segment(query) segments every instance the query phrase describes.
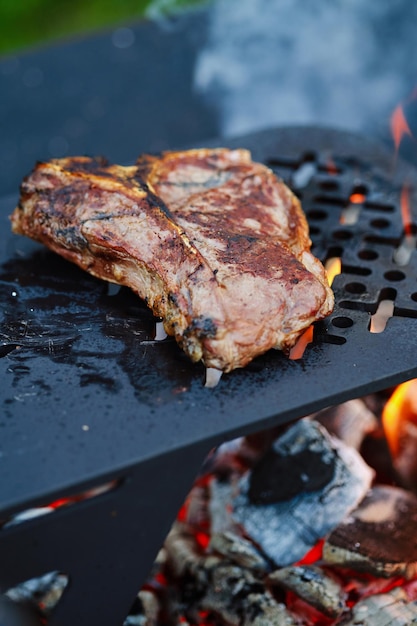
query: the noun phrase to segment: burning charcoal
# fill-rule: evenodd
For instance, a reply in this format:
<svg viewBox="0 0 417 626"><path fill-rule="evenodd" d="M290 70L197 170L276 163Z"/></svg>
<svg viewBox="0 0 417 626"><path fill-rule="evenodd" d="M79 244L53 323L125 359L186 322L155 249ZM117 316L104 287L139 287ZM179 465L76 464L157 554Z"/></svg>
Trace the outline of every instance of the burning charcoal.
<svg viewBox="0 0 417 626"><path fill-rule="evenodd" d="M329 433L336 436L349 446L359 450L362 443L366 435L375 430L378 426L378 421L375 415L368 409L363 401L359 399L355 399L333 407L328 408L314 415L314 419L323 425Z"/></svg>
<svg viewBox="0 0 417 626"><path fill-rule="evenodd" d="M208 502L207 503L208 495L208 491L203 485L195 484L192 488L186 500L186 505L184 509L184 518L181 520L192 526L200 526L207 520L208 514L207 510Z"/></svg>
<svg viewBox="0 0 417 626"><path fill-rule="evenodd" d="M268 568L268 564L264 558L250 541L231 532L226 532L222 533L216 533L212 535L209 547L211 551L216 552L224 556L236 564L254 571L261 572L265 572Z"/></svg>
<svg viewBox="0 0 417 626"><path fill-rule="evenodd" d="M302 622L289 612L283 604L277 602L267 591L261 594L251 593L245 600L243 604L244 612L242 622L240 622L242 626L301 626Z"/></svg>
<svg viewBox="0 0 417 626"><path fill-rule="evenodd" d="M247 535L279 566L290 565L302 558L307 551L315 545L316 541L332 530L360 501L369 489L373 475L372 471L363 461L356 451L330 436L319 424L308 419L297 421L273 446L277 454L286 454L294 460L293 466L289 464L285 474L281 474L275 482L276 502L264 504L255 504L249 499L250 473L246 474L240 481L240 490L233 503L233 518L242 525ZM299 492L293 499L282 501L278 488L279 481L283 486L283 493L289 493L286 484L293 480L293 475L304 484L311 485L307 493L302 487ZM300 476L298 463L303 447L314 452L312 456L317 462L308 467L309 475ZM328 482L323 484L321 478L314 478L314 472L322 472L327 467ZM313 485L323 485L316 491L310 490Z"/></svg>
<svg viewBox="0 0 417 626"><path fill-rule="evenodd" d="M368 597L358 602L352 609L352 618L340 623L344 626L409 626L412 624L417 624L417 605L413 602L408 602L407 596L403 590L396 588L389 592Z"/></svg>
<svg viewBox="0 0 417 626"><path fill-rule="evenodd" d="M213 570L211 584L205 596L201 601L201 607L206 610L212 611L218 615L228 624L232 626L295 626L299 623L284 606L276 601L268 591L264 590L263 586L249 571L232 564L225 562Z"/></svg>
<svg viewBox="0 0 417 626"><path fill-rule="evenodd" d="M164 545L167 552L169 565L174 577L181 578L188 574L199 577L200 573L204 571L204 564L206 557L202 553L199 547L193 532L185 526L177 523L172 528L165 541Z"/></svg>
<svg viewBox="0 0 417 626"><path fill-rule="evenodd" d="M302 492L315 492L321 490L333 480L335 469L336 457L323 446L323 438L320 430L314 430L309 424L307 420L299 423L306 425L300 429L294 426L277 439L249 475L248 497L252 504L268 504L290 499ZM294 427L297 432L295 436Z"/></svg>
<svg viewBox="0 0 417 626"><path fill-rule="evenodd" d="M268 582L274 586L277 585L293 592L306 602L314 607L327 616L334 618L340 616L345 608L345 595L341 586L336 580L328 575L320 567L307 565L282 568L271 573L268 577Z"/></svg>
<svg viewBox="0 0 417 626"><path fill-rule="evenodd" d="M332 532L324 543L323 558L328 563L339 564L356 570L369 572L384 577L399 575L409 579L417 575L417 497L399 488L383 486L372 489L357 509Z"/></svg>

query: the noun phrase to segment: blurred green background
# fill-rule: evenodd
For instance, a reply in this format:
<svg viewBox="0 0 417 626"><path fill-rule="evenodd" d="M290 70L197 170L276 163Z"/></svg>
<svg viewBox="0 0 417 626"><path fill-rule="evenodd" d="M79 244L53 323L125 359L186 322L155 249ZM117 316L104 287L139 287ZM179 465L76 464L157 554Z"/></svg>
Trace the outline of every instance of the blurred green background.
<svg viewBox="0 0 417 626"><path fill-rule="evenodd" d="M181 10L191 5L197 4L200 0L40 0L0 0L0 55L5 55L51 41L76 35L80 35L103 28L127 22L147 15L153 17Z"/></svg>

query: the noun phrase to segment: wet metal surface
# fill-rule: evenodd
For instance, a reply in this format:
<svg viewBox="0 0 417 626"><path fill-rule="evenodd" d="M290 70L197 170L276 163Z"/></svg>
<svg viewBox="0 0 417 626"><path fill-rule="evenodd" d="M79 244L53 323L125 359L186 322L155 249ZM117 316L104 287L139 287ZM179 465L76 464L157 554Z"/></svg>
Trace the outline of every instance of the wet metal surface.
<svg viewBox="0 0 417 626"><path fill-rule="evenodd" d="M201 441L207 449L223 440L302 416L317 409L389 386L417 375L416 341L417 321L416 251L407 266L398 270L391 257L402 236L399 200L403 177L411 184L417 180L415 171L404 165L393 174L391 157L366 139L345 133L315 129L288 128L244 137L231 144L251 148L254 158L266 162L289 182L305 159L315 164L316 172L299 192L310 223L314 249L318 257L341 256L344 270L335 280L336 309L329 319L316 325L314 339L301 360L290 361L279 352L270 351L245 368L224 376L215 389L205 389L203 367L191 364L172 340L155 341L155 322L145 305L126 289L115 290L34 243L10 233L7 215L12 211L16 198L8 197L1 202L0 285L0 495L3 514L34 504L44 504L54 494L79 491L81 483L95 484L159 456L166 470L171 453ZM380 299L388 294L395 301L394 314L383 333L369 333L369 320ZM364 189L366 197L356 225L340 225L339 217L353 190Z"/></svg>

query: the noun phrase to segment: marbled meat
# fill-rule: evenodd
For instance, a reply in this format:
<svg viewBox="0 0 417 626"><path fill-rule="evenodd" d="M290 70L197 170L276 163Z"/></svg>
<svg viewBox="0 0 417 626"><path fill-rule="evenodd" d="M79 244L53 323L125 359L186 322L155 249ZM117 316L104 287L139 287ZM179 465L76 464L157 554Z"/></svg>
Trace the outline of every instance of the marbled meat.
<svg viewBox="0 0 417 626"><path fill-rule="evenodd" d="M147 302L155 315L161 317L167 334L172 335L191 360L225 372L245 366L255 357L274 347L288 352L311 323L329 314L333 307L333 297L323 266L311 253L307 222L298 200L287 186L262 164L252 162L250 153L243 149L231 150L220 148L163 153L159 156L143 156L132 166L111 165L101 158L71 157L39 163L22 183L20 202L11 217L13 231L33 238L97 277L129 287Z"/></svg>

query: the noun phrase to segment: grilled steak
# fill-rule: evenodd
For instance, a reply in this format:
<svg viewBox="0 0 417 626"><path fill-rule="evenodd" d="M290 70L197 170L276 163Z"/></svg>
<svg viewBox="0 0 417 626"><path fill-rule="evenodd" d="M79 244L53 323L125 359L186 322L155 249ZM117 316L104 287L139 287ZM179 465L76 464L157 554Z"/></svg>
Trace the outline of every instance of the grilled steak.
<svg viewBox="0 0 417 626"><path fill-rule="evenodd" d="M108 164L103 160L84 157L66 158L38 164L22 184L20 204L11 216L13 232L29 235L97 277L128 286L147 302L155 315L162 317L166 332L173 336L192 360L227 372L246 365L255 357L271 348L288 351L311 323L329 314L333 306L333 297L322 266L311 254L307 223L297 198L267 167L253 162L247 150L202 149L167 153L159 157L143 156L134 166L124 167Z"/></svg>

